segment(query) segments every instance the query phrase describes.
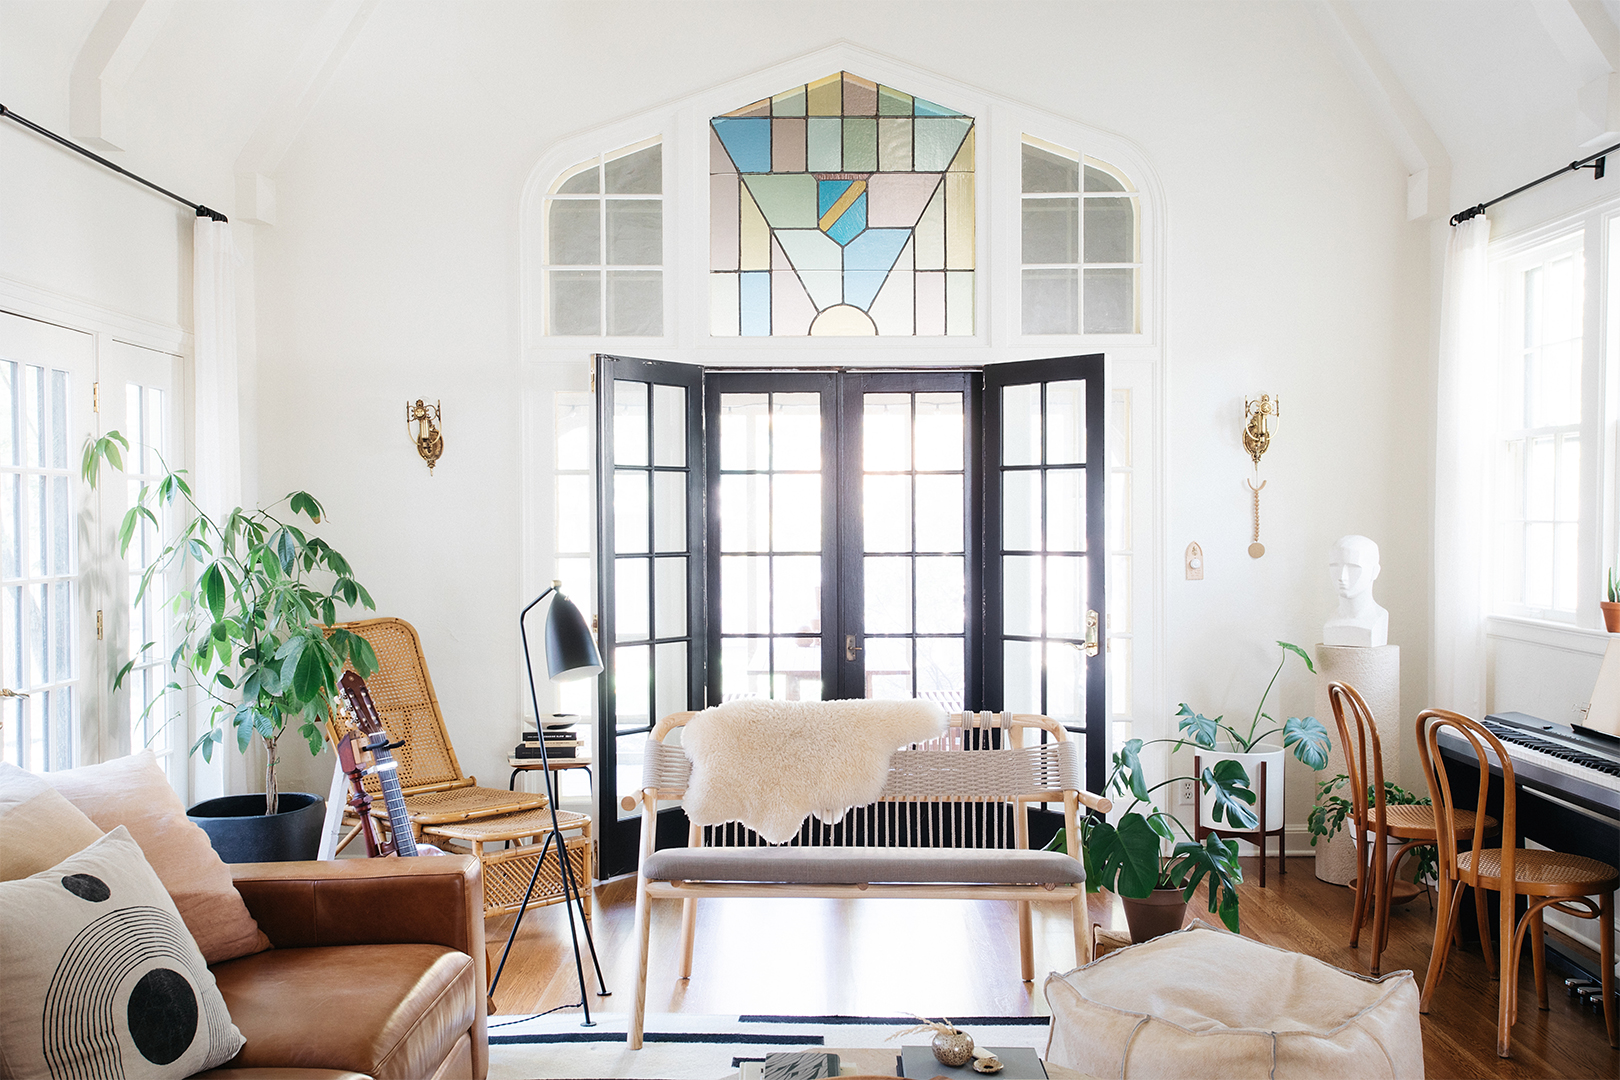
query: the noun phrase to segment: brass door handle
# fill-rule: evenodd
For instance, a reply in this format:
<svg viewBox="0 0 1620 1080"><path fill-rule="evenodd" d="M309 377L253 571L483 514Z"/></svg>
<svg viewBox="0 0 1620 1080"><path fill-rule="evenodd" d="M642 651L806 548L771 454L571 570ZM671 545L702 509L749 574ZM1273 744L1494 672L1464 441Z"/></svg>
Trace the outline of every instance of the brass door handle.
<svg viewBox="0 0 1620 1080"><path fill-rule="evenodd" d="M856 636L852 634L846 635L845 652L845 657L847 661L854 661L856 658L856 653L862 650L862 647L856 644Z"/></svg>
<svg viewBox="0 0 1620 1080"><path fill-rule="evenodd" d="M1085 652L1088 657L1098 656L1099 650L1099 617L1096 611L1088 609L1086 615L1085 642Z"/></svg>
<svg viewBox="0 0 1620 1080"><path fill-rule="evenodd" d="M0 687L0 698L29 698L31 694L24 692L20 692L7 688Z"/></svg>

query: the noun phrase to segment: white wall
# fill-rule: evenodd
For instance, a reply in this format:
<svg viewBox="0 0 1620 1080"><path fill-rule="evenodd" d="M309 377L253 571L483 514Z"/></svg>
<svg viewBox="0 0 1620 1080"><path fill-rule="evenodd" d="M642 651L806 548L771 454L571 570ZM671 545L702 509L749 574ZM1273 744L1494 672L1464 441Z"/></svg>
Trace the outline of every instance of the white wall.
<svg viewBox="0 0 1620 1080"><path fill-rule="evenodd" d="M518 200L530 170L553 142L845 38L864 48L1122 135L1139 145L1164 183L1169 297L1165 329L1167 470L1165 719L1181 699L1207 712L1250 709L1274 663L1276 638L1312 644L1334 600L1324 572L1329 545L1343 532L1365 532L1383 544L1381 595L1404 653L1409 701L1426 682L1429 419L1426 230L1404 222L1405 178L1386 140L1298 5L881 4L382 4L373 15L277 174L280 222L258 236L261 478L266 492L307 484L334 512L333 534L385 610L418 624L457 749L467 769L493 779L517 722L520 532ZM1285 411L1263 471L1265 559L1249 560L1248 460L1238 445L1244 395L1280 393ZM402 435L400 405L419 395L444 400L446 455L431 480ZM1284 715L1309 712L1314 691L1302 672L1288 673L1271 703ZM1204 582L1180 580L1180 551L1196 538L1209 559ZM1302 822L1310 790L1299 777L1290 818Z"/></svg>

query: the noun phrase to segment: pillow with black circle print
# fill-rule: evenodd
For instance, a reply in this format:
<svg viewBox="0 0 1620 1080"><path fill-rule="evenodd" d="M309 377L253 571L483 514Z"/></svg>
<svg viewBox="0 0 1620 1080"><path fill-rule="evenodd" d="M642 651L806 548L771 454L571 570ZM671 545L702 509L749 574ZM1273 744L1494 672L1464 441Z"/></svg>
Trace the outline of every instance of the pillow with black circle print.
<svg viewBox="0 0 1620 1080"><path fill-rule="evenodd" d="M5 989L0 994L0 1076L20 1078L178 1078L221 1065L235 1056L245 1041L231 1020L213 977L166 890L127 831L121 826L49 870L0 884L0 965Z"/></svg>

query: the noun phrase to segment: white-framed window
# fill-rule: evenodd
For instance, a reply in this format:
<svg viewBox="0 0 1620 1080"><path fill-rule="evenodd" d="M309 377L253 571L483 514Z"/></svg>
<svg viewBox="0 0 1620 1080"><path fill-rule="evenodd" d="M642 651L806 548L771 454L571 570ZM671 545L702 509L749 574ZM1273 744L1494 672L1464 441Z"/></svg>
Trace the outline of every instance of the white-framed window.
<svg viewBox="0 0 1620 1080"><path fill-rule="evenodd" d="M1132 334L1140 331L1141 246L1139 197L1129 178L1113 165L1025 134L1021 153L1021 298L1022 332L1027 335Z"/></svg>
<svg viewBox="0 0 1620 1080"><path fill-rule="evenodd" d="M1492 421L1489 603L1492 614L1597 628L1606 568L1615 564L1616 509L1614 443L1614 344L1607 343L1620 328L1620 309L1604 289L1620 267L1620 212L1610 208L1499 246L1491 260L1498 318Z"/></svg>
<svg viewBox="0 0 1620 1080"><path fill-rule="evenodd" d="M664 332L663 157L661 141L654 139L601 154L563 171L546 195L543 249L545 333L555 336L661 337Z"/></svg>

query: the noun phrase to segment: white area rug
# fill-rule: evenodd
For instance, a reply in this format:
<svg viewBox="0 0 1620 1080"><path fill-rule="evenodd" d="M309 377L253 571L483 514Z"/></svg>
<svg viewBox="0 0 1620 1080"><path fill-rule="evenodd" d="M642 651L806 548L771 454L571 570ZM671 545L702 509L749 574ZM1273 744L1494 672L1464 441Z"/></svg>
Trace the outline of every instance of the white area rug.
<svg viewBox="0 0 1620 1080"><path fill-rule="evenodd" d="M892 1047L928 1041L921 1033L886 1042L889 1035L918 1023L911 1017L881 1017L666 1014L648 1017L643 1049L631 1052L625 1044L626 1014L592 1014L598 1025L584 1029L578 1011L533 1018L490 1018L491 1080L582 1080L600 1078L656 1078L660 1080L718 1080L738 1074L742 1060L761 1059L769 1052L830 1048ZM1029 1047L1043 1053L1047 1044L1048 1017L954 1017L950 1019L987 1045Z"/></svg>

